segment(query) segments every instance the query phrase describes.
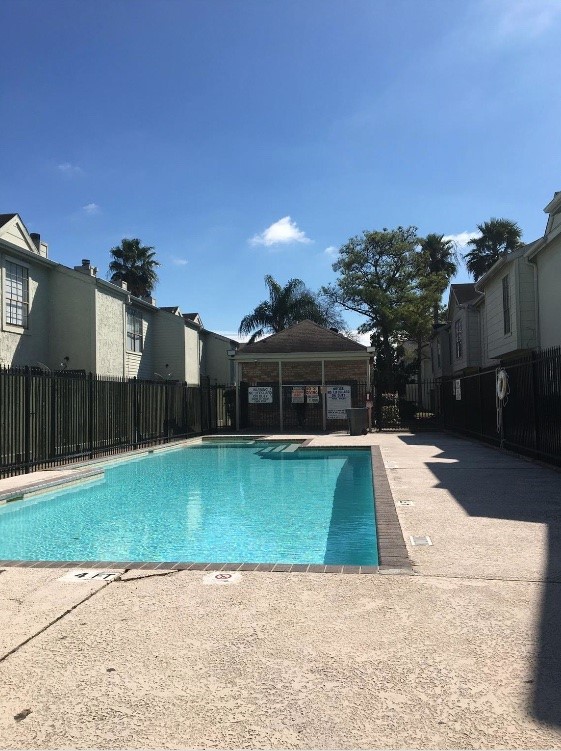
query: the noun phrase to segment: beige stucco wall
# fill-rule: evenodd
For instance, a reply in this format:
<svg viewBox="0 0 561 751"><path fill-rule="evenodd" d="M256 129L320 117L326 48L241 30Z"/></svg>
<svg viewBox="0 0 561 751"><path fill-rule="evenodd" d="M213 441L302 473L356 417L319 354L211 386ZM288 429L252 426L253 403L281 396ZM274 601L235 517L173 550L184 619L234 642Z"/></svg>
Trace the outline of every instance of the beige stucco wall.
<svg viewBox="0 0 561 751"><path fill-rule="evenodd" d="M202 351L201 370L202 375L209 377L211 383L215 383L221 385L228 385L234 383L235 379L234 364L232 359L226 354L228 350L234 348L232 342L221 337L209 331L202 331L201 336Z"/></svg>
<svg viewBox="0 0 561 751"><path fill-rule="evenodd" d="M50 271L47 267L33 263L33 256L29 255L24 259L7 251L0 251L0 276L1 298L0 325L0 365L10 366L36 365L38 361L48 365L49 356L48 337L50 321L50 297L49 293ZM27 329L11 326L6 323L6 305L4 294L6 280L5 275L5 268L6 260L28 268L29 280L29 316Z"/></svg>
<svg viewBox="0 0 561 751"><path fill-rule="evenodd" d="M200 381L200 365L201 351L199 335L199 331L184 325L185 359L185 380L190 385L199 385Z"/></svg>
<svg viewBox="0 0 561 751"><path fill-rule="evenodd" d="M535 261L537 266L538 280L540 343L541 349L561 345L561 234L558 234L549 245L536 256ZM559 217L561 222L561 213Z"/></svg>
<svg viewBox="0 0 561 751"><path fill-rule="evenodd" d="M84 274L66 269L60 265L51 270L51 285L49 299L51 314L51 326L49 340L49 367L58 369L64 357L69 356L68 366L71 369L82 369L87 372L95 371L95 279Z"/></svg>
<svg viewBox="0 0 561 751"><path fill-rule="evenodd" d="M114 292L105 286L95 288L96 351L96 371L98 375L123 377L125 373L124 368L125 334L125 299L122 293Z"/></svg>
<svg viewBox="0 0 561 751"><path fill-rule="evenodd" d="M158 310L154 316L155 341L154 360L154 369L166 377L170 376L173 380L186 381L185 372L186 364L185 351L184 318L165 311Z"/></svg>

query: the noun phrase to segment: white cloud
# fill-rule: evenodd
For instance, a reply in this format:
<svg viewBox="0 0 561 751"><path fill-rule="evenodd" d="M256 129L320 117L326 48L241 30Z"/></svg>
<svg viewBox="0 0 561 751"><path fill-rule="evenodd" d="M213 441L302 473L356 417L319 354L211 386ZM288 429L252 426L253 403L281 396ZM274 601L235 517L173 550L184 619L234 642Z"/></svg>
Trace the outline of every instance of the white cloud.
<svg viewBox="0 0 561 751"><path fill-rule="evenodd" d="M498 0L486 0L486 6L491 14L497 14L496 23L496 33L499 40L506 40L514 38L529 39L535 39L549 30L561 16L561 3L557 0Z"/></svg>
<svg viewBox="0 0 561 751"><path fill-rule="evenodd" d="M187 259L173 256L171 258L171 262L173 265L180 266L185 266L189 263Z"/></svg>
<svg viewBox="0 0 561 751"><path fill-rule="evenodd" d="M67 162L56 165L58 166L55 168L63 175L70 178L84 174L83 170L78 166Z"/></svg>
<svg viewBox="0 0 561 751"><path fill-rule="evenodd" d="M329 246L324 250L324 254L333 259L338 255L338 248L335 246Z"/></svg>
<svg viewBox="0 0 561 751"><path fill-rule="evenodd" d="M268 247L276 245L295 243L302 243L307 244L312 242L303 231L299 229L295 222L292 221L290 216L286 216L271 225L261 233L254 236L249 240L252 245L263 245Z"/></svg>
<svg viewBox="0 0 561 751"><path fill-rule="evenodd" d="M99 213L100 209L99 205L96 204L92 202L87 204L82 207L82 209L86 214L90 215L94 215Z"/></svg>
<svg viewBox="0 0 561 751"><path fill-rule="evenodd" d="M449 235L445 235L442 240L452 240L459 249L467 247L468 241L472 239L480 236L480 231L465 231L455 234Z"/></svg>

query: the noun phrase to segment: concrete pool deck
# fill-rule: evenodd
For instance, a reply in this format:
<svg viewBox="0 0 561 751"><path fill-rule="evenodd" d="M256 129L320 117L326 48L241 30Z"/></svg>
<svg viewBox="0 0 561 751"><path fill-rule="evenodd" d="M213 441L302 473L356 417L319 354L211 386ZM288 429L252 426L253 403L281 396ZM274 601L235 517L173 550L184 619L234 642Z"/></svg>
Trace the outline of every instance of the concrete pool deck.
<svg viewBox="0 0 561 751"><path fill-rule="evenodd" d="M129 571L116 581L62 582L63 569L5 567L0 574L0 747L18 748L561 748L561 473L462 439L428 434L390 434L313 436L313 445L379 445L413 568L412 575L373 574L357 575L243 572L238 584L206 584L203 571ZM429 535L431 546L412 546L411 537Z"/></svg>

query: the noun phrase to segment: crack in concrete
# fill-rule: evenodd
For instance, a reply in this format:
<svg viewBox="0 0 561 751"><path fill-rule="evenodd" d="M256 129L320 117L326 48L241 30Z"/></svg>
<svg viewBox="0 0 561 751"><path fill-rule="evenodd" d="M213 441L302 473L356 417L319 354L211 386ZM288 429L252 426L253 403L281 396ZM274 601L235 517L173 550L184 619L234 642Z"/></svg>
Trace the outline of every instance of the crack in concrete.
<svg viewBox="0 0 561 751"><path fill-rule="evenodd" d="M81 605L91 599L95 595L117 580L113 580L113 582L107 582L97 589L89 594L81 600L48 623L43 627L0 657L0 664L2 664L7 658L16 653L24 646L46 631L76 609Z"/></svg>
<svg viewBox="0 0 561 751"><path fill-rule="evenodd" d="M159 577L165 577L174 574L180 573L180 570L175 569L170 571L160 572L156 572L142 576L135 577L128 579L124 579L120 578L115 581L121 584L127 584L133 582L142 581L148 579ZM129 569L123 573L128 573L128 571L132 571L135 569Z"/></svg>

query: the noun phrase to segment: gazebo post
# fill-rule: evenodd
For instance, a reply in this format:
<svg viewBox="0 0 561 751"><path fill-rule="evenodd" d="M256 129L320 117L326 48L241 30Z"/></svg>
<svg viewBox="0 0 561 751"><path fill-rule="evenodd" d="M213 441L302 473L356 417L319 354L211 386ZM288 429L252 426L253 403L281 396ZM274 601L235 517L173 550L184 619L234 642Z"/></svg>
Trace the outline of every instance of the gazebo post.
<svg viewBox="0 0 561 751"><path fill-rule="evenodd" d="M235 364L236 370L235 375L236 397L236 432L239 432L240 428L240 383L240 364L237 360Z"/></svg>
<svg viewBox="0 0 561 751"><path fill-rule="evenodd" d="M282 373L282 362L280 359L278 362L279 394L279 405L280 427L280 432L283 432L283 396Z"/></svg>

